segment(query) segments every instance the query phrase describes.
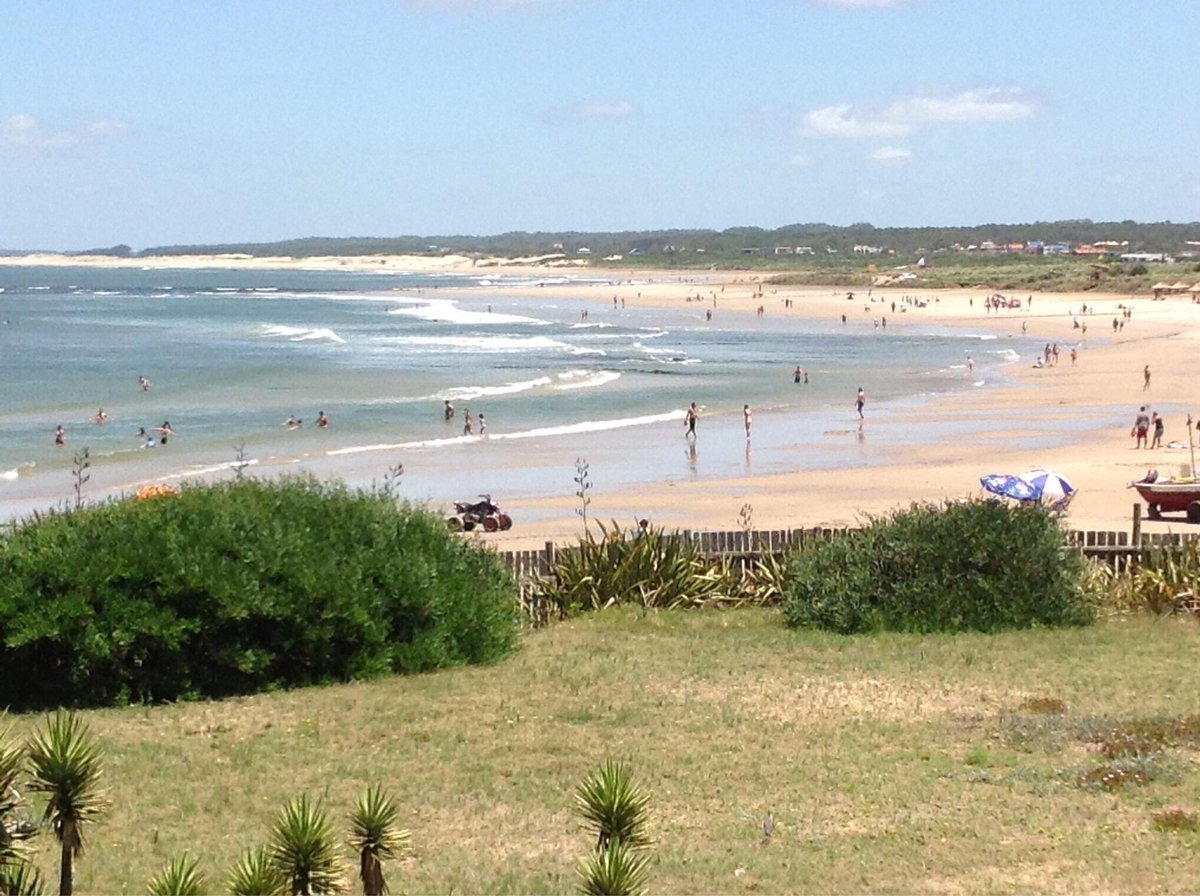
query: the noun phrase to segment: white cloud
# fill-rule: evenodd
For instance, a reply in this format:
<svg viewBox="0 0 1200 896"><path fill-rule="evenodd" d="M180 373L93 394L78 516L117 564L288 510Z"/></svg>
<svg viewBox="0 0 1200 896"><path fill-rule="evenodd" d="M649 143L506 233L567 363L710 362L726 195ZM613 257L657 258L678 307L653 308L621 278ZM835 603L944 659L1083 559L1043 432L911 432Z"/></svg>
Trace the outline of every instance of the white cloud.
<svg viewBox="0 0 1200 896"><path fill-rule="evenodd" d="M907 123L888 121L882 118L865 119L854 114L852 106L848 104L826 107L809 112L805 118L806 130L812 135L825 137L848 138L883 138L907 136L913 132L913 127Z"/></svg>
<svg viewBox="0 0 1200 896"><path fill-rule="evenodd" d="M876 150L870 154L870 159L881 164L902 164L906 163L912 159L913 155L912 151L905 148L890 146L885 146Z"/></svg>
<svg viewBox="0 0 1200 896"><path fill-rule="evenodd" d="M23 113L0 118L0 148L11 147L47 152L68 149L98 141L125 133L129 129L125 123L113 120L98 120L73 129L50 131L43 128L35 118Z"/></svg>
<svg viewBox="0 0 1200 896"><path fill-rule="evenodd" d="M566 109L566 117L576 119L583 119L626 118L634 115L636 111L633 105L625 101L603 100L594 99L577 102Z"/></svg>
<svg viewBox="0 0 1200 896"><path fill-rule="evenodd" d="M897 99L882 108L860 110L849 104L835 105L813 110L805 116L805 133L814 136L851 139L866 138L887 138L908 136L927 126L941 124L1014 121L1032 117L1036 112L1036 104L1017 87L984 87L947 96L919 95Z"/></svg>

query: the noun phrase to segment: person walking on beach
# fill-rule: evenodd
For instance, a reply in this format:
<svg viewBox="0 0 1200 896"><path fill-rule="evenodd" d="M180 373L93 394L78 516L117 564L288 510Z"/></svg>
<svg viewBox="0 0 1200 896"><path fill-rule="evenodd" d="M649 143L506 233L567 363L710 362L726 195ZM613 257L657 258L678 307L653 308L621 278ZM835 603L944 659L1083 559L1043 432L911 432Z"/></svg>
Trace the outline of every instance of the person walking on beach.
<svg viewBox="0 0 1200 896"><path fill-rule="evenodd" d="M751 437L752 417L752 412L750 407L748 404L744 404L743 413L745 436L748 441Z"/></svg>
<svg viewBox="0 0 1200 896"><path fill-rule="evenodd" d="M1131 431L1131 436L1136 438L1135 448L1142 448L1147 447L1147 439L1150 422L1150 418L1146 411L1146 406L1141 406L1135 418L1135 422Z"/></svg>
<svg viewBox="0 0 1200 896"><path fill-rule="evenodd" d="M685 437L694 439L696 435L695 429L698 416L698 411L695 402L692 402L685 414L685 424L686 428Z"/></svg>
<svg viewBox="0 0 1200 896"><path fill-rule="evenodd" d="M1143 391L1147 391L1149 389L1151 380L1151 373L1149 365L1145 365L1143 370L1144 378Z"/></svg>
<svg viewBox="0 0 1200 896"><path fill-rule="evenodd" d="M464 413L464 420L463 435L472 435L473 431L473 418L468 408Z"/></svg>
<svg viewBox="0 0 1200 896"><path fill-rule="evenodd" d="M1156 412L1154 412L1151 419L1152 427L1152 438L1150 448L1154 449L1161 448L1165 425L1163 417Z"/></svg>
<svg viewBox="0 0 1200 896"><path fill-rule="evenodd" d="M485 416L482 412L478 415L479 433L482 436L486 431L486 423Z"/></svg>
<svg viewBox="0 0 1200 896"><path fill-rule="evenodd" d="M857 391L855 406L860 419L864 419L865 392L863 388L859 387Z"/></svg>

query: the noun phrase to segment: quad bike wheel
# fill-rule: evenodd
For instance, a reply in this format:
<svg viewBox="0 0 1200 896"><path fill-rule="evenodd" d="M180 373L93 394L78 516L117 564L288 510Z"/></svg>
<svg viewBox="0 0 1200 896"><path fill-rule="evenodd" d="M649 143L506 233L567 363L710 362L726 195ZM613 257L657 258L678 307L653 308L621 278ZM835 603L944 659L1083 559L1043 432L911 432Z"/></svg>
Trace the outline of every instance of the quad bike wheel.
<svg viewBox="0 0 1200 896"><path fill-rule="evenodd" d="M452 531L461 531L463 528L463 522L458 516L451 516L446 521L449 529Z"/></svg>
<svg viewBox="0 0 1200 896"><path fill-rule="evenodd" d="M492 516L488 516L483 519L483 526L486 532L495 532L500 526L498 520Z"/></svg>
<svg viewBox="0 0 1200 896"><path fill-rule="evenodd" d="M512 520L509 515L501 513L497 518L498 525L500 530L506 531L512 527Z"/></svg>
<svg viewBox="0 0 1200 896"><path fill-rule="evenodd" d="M476 522L473 520L468 518L464 519L462 527L463 531L472 531L476 526Z"/></svg>

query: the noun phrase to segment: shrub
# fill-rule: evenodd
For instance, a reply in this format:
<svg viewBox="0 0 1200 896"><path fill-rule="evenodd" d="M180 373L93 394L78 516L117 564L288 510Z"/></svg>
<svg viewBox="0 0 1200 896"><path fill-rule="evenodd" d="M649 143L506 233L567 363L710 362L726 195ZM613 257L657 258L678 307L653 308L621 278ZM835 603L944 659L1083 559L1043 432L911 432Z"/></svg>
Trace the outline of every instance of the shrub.
<svg viewBox="0 0 1200 896"><path fill-rule="evenodd" d="M783 608L788 625L853 633L885 630L914 632L991 631L1032 627L1088 624L1094 616L1081 586L1082 557L1068 546L1056 521L1038 507L984 500L936 506L915 505L793 557L789 564L790 581Z"/></svg>
<svg viewBox="0 0 1200 896"><path fill-rule="evenodd" d="M52 705L91 705L225 695L494 660L515 647L515 590L511 577L492 554L448 533L441 519L420 509L398 508L383 496L353 493L340 486L298 477L270 483L253 480L187 488L176 497L116 502L27 521L0 545L0 703L23 708Z"/></svg>
<svg viewBox="0 0 1200 896"><path fill-rule="evenodd" d="M738 589L728 564L711 562L702 557L696 542L684 534L647 526L625 532L615 522L609 527L599 523L600 538L587 537L575 548L558 551L553 577L540 583L540 595L562 616L585 610L597 610L614 605L631 603L642 607L665 608L695 607L714 601L730 600Z"/></svg>

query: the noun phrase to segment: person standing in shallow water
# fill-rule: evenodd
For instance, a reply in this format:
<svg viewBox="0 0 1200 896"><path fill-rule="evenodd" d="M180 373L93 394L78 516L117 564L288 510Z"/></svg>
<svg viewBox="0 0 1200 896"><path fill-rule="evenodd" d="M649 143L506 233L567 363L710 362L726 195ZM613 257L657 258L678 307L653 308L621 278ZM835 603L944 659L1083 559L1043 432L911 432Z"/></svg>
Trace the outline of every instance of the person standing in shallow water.
<svg viewBox="0 0 1200 896"><path fill-rule="evenodd" d="M860 387L858 388L856 397L855 406L860 419L864 419L865 393L864 388Z"/></svg>
<svg viewBox="0 0 1200 896"><path fill-rule="evenodd" d="M685 424L686 428L685 437L694 439L696 435L695 429L698 416L698 411L695 402L692 402L689 407L685 415Z"/></svg>
<svg viewBox="0 0 1200 896"><path fill-rule="evenodd" d="M745 434L746 439L750 440L751 436L752 418L752 412L749 405L745 403L743 410L743 414Z"/></svg>

